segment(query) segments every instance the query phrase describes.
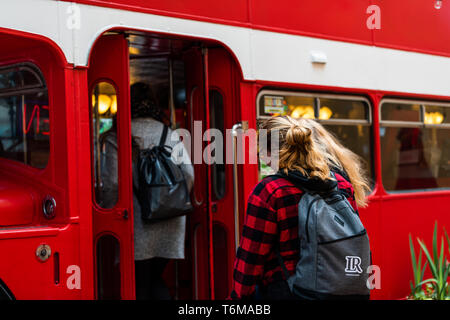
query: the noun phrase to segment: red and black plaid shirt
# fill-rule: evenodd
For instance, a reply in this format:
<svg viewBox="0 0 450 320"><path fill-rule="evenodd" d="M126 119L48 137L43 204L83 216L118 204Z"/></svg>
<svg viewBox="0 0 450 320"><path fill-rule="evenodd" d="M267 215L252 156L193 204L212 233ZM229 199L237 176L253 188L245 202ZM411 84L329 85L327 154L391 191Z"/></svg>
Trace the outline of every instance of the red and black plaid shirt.
<svg viewBox="0 0 450 320"><path fill-rule="evenodd" d="M249 196L243 231L234 266L233 283L233 288L230 299L240 299L249 298L254 295L256 285L266 286L271 282L283 280L283 273L278 259L274 250L275 244L279 244L280 254L288 271L292 276L299 258L298 211L298 204L302 195L302 191L289 181L283 178L275 176L269 176L260 181ZM357 209L351 184L340 175L335 173L338 184L338 188L344 193L355 210Z"/></svg>

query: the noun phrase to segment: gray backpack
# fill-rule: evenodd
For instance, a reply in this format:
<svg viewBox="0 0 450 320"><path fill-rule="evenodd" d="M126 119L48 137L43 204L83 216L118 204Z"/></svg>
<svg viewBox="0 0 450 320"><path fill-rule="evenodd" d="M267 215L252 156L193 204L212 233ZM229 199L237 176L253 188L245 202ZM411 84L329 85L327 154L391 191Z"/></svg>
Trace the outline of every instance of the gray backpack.
<svg viewBox="0 0 450 320"><path fill-rule="evenodd" d="M280 263L287 278L290 291L296 298L307 299L369 299L370 291L367 284L368 274L367 269L371 263L370 249L368 236L359 216L342 193L337 188L325 194L314 193L302 188L304 192L299 203L299 216L300 258L296 267L295 275L289 276L286 268L279 255Z"/></svg>

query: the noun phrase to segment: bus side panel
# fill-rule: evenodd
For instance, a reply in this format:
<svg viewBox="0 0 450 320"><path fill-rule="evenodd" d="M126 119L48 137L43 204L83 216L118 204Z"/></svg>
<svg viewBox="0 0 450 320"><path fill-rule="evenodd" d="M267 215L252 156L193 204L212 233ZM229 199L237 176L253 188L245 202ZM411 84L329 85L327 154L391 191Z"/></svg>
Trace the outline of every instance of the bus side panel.
<svg viewBox="0 0 450 320"><path fill-rule="evenodd" d="M83 275L81 271L79 257L80 253L79 240L79 227L75 225L70 225L65 228L38 228L22 231L13 229L0 231L0 251L3 257L0 264L0 273L2 281L6 284L16 299L81 299L81 279ZM47 260L41 261L36 255L38 247L45 244L51 249L51 255Z"/></svg>

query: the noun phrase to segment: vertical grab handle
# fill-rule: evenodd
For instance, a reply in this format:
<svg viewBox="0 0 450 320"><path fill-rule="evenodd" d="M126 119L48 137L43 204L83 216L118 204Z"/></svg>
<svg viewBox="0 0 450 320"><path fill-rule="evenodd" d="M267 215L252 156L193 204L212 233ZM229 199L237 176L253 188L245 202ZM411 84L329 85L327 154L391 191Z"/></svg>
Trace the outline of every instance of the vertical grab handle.
<svg viewBox="0 0 450 320"><path fill-rule="evenodd" d="M234 206L235 242L236 252L239 246L240 236L239 232L240 228L239 223L239 188L238 184L239 180L238 173L237 141L239 132L245 132L248 128L248 121L242 121L234 124L231 130L233 147L232 145L233 153L233 184Z"/></svg>
<svg viewBox="0 0 450 320"><path fill-rule="evenodd" d="M171 129L175 130L176 128L176 113L174 101L174 90L173 69L173 61L171 57L169 57L168 60L169 81L169 105L170 115Z"/></svg>

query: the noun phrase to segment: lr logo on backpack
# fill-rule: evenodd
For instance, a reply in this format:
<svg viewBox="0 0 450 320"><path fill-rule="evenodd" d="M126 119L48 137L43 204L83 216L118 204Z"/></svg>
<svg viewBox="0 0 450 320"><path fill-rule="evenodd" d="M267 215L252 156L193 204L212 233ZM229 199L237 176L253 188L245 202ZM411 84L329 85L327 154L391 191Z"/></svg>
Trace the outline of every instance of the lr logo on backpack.
<svg viewBox="0 0 450 320"><path fill-rule="evenodd" d="M361 258L358 256L347 256L345 257L346 261L346 265L345 272L347 275L356 275L356 276L362 273L363 271L361 268Z"/></svg>

